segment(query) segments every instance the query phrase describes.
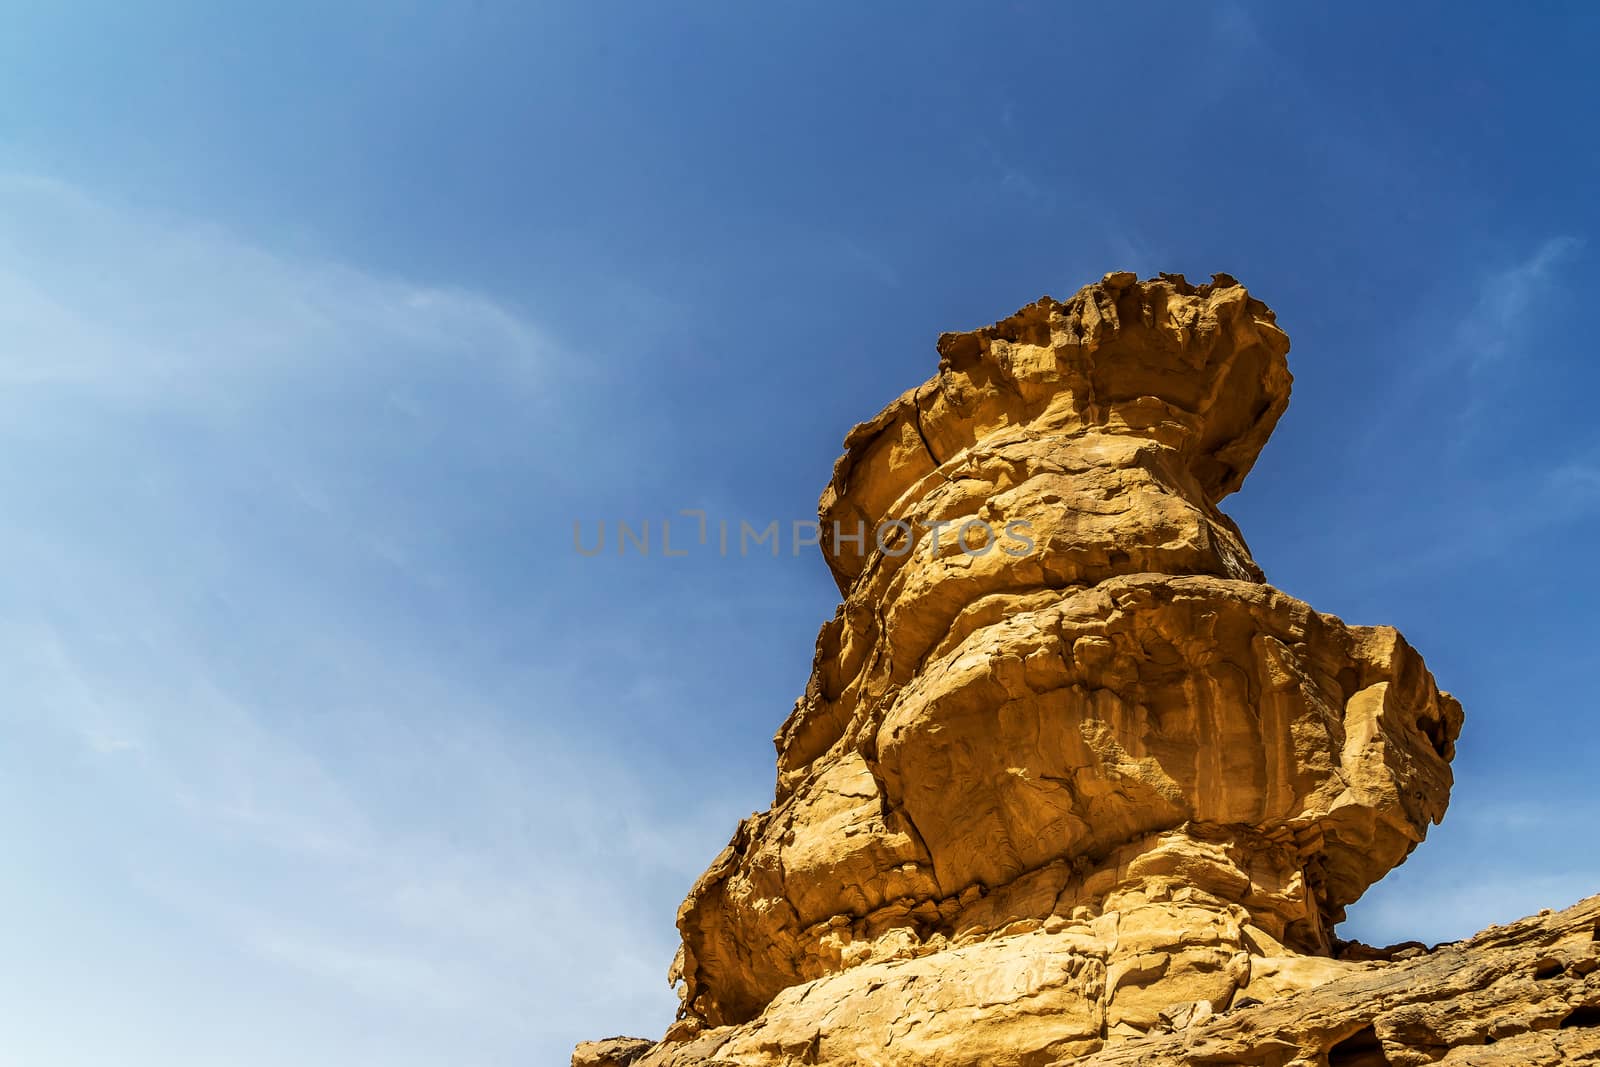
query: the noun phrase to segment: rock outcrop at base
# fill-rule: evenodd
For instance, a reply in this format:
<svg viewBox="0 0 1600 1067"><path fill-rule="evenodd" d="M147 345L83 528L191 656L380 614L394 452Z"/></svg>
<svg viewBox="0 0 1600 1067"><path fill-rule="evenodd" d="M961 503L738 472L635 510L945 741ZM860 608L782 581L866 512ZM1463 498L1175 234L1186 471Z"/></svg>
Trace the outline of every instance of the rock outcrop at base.
<svg viewBox="0 0 1600 1067"><path fill-rule="evenodd" d="M1543 913L1430 951L1416 945L1393 953L1347 952L1367 959L1253 959L1255 975L1229 1010L1214 1013L1204 1002L1171 1006L1147 1036L1108 1044L1099 1051L1055 1057L1046 1051L1057 1032L1058 1020L1047 1012L1031 1013L1008 1029L1018 1040L1011 1047L992 1041L984 1024L975 1025L977 1049L966 1047L961 1025L943 1024L944 1040L921 1042L920 1050L890 1041L876 1045L871 1021L852 1018L847 1002L829 1000L829 984L742 1027L712 1030L680 1043L636 1042L622 1050L607 1042L579 1046L573 1067L723 1067L727 1065L944 1065L982 1062L1050 1067L1360 1067L1535 1067L1600 1062L1600 895L1557 914Z"/></svg>
<svg viewBox="0 0 1600 1067"><path fill-rule="evenodd" d="M773 808L745 820L679 909L681 1015L662 1043L582 1047L574 1063L712 1064L1039 1065L1104 1054L1277 997L1394 966L1336 960L1333 929L1347 906L1406 856L1445 811L1461 710L1394 629L1349 626L1269 586L1218 501L1240 486L1289 401L1288 342L1269 309L1224 274L1198 287L1172 275L1145 282L1113 273L1063 303L1045 299L988 328L939 338L939 373L851 431L820 505L825 556L845 599L819 636L810 684L776 737L779 776Z"/></svg>
<svg viewBox="0 0 1600 1067"><path fill-rule="evenodd" d="M1557 914L1547 912L1429 951L1414 946L1390 961L1347 963L1307 989L1255 1004L1248 996L1226 1015L1174 1020L1173 1033L1120 1043L1096 1054L1056 1062L1049 1067L1170 1067L1230 1064L1351 1067L1418 1067L1430 1063L1454 1067L1527 1067L1600 1062L1600 895Z"/></svg>

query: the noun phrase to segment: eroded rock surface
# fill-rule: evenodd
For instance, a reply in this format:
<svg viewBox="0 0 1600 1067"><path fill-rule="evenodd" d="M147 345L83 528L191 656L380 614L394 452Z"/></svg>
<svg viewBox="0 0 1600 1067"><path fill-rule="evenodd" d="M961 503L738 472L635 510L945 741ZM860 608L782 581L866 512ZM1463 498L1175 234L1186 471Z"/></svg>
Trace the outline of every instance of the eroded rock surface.
<svg viewBox="0 0 1600 1067"><path fill-rule="evenodd" d="M1046 995L1022 1010L1008 981L1031 968L1067 972L1070 956L1050 964L1016 937L986 942L1004 966L986 966L958 997L966 1006L950 1013L939 1004L942 993L962 982L955 966L942 969L916 1011L896 1018L869 993L875 981L887 987L927 978L910 964L875 965L820 981L780 997L758 1020L659 1044L634 1061L592 1060L581 1046L574 1067L608 1067L625 1062L662 1067L905 1065L999 1064L1045 1067L1422 1067L1535 1067L1600 1062L1600 895L1557 914L1544 913L1429 951L1412 947L1393 958L1347 962L1315 957L1251 957L1251 977L1227 1011L1214 1012L1205 1001L1175 1004L1161 1013L1150 1033L1084 1051L1082 1000ZM992 997L974 1010L973 992L989 992Z"/></svg>
<svg viewBox="0 0 1600 1067"><path fill-rule="evenodd" d="M1169 1034L1118 1044L1090 1056L1060 1061L1050 1067L1176 1067L1193 1064L1327 1065L1414 1067L1437 1063L1452 1067L1525 1067L1600 1062L1600 895L1557 914L1546 913L1485 931L1470 940L1388 962L1362 963L1293 995L1255 1005L1245 998L1228 1014L1200 1020Z"/></svg>
<svg viewBox="0 0 1600 1067"><path fill-rule="evenodd" d="M745 820L679 909L681 1018L659 1046L630 1053L638 1064L1031 1064L1055 1063L1219 1016L1246 1000L1281 998L1393 962L1335 960L1332 930L1347 905L1407 856L1446 808L1461 710L1394 629L1349 626L1269 586L1218 501L1239 487L1289 401L1288 340L1267 308L1226 275L1204 285L1114 273L1063 303L1045 299L988 328L939 338L940 372L852 431L820 504L825 554L845 601L820 633L810 683L777 736L778 780L773 808Z"/></svg>

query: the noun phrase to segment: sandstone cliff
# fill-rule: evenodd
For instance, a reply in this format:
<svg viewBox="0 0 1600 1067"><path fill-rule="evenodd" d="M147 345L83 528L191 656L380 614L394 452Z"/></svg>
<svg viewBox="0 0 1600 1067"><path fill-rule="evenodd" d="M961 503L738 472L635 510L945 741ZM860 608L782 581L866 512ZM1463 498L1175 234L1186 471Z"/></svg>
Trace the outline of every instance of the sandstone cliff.
<svg viewBox="0 0 1600 1067"><path fill-rule="evenodd" d="M1226 275L1203 285L1114 273L1062 303L1045 299L988 328L939 338L939 373L851 432L820 504L825 554L845 600L819 636L810 684L777 735L778 781L773 808L745 820L678 912L680 1019L660 1044L621 1040L580 1047L573 1063L974 1065L1109 1062L1315 1063L1338 1048L1381 1057L1424 1046L1432 1055L1489 1030L1420 1023L1406 1009L1410 969L1468 995L1471 947L1408 962L1339 960L1333 930L1347 905L1408 855L1446 808L1461 710L1394 629L1350 626L1269 586L1218 502L1240 486L1289 401L1288 341L1269 310ZM1543 1022L1588 1018L1594 909L1560 927L1537 927L1527 945L1561 949L1566 986L1541 986ZM1219 1052L1199 1060L1189 1038L1203 1030ZM1581 1004L1557 1012L1568 984Z"/></svg>

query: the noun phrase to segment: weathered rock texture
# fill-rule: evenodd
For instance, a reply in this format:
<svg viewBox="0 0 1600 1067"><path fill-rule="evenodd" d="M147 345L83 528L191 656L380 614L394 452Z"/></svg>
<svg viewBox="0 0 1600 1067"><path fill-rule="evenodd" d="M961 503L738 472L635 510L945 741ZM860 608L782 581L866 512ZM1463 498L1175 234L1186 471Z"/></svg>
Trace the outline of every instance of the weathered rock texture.
<svg viewBox="0 0 1600 1067"><path fill-rule="evenodd" d="M1321 1065L1418 1067L1427 1064L1517 1067L1600 1062L1600 895L1556 915L1545 914L1487 930L1466 942L1399 953L1405 959L1360 963L1313 962L1326 969L1326 977L1300 992L1274 999L1267 988L1263 1004L1247 994L1230 1012L1173 1026L1174 1033L1124 1042L1069 1062L1076 1067L1174 1067L1192 1064Z"/></svg>
<svg viewBox="0 0 1600 1067"><path fill-rule="evenodd" d="M1406 1007L1423 978L1466 999L1490 964L1469 945L1410 962L1336 960L1333 926L1366 888L1403 860L1445 810L1461 710L1394 629L1349 626L1267 585L1219 500L1240 486L1289 401L1288 340L1267 308L1226 275L1204 285L1114 273L1063 303L1045 299L990 327L939 338L940 372L852 431L820 504L826 556L846 600L821 632L808 688L779 732L775 805L745 821L679 909L681 1017L660 1045L581 1046L575 1064L1043 1065L1098 1054L1107 1062L1309 1063L1351 1039L1438 1054L1494 1027L1445 1024L1440 1006ZM1536 1030L1558 1016L1569 986L1591 996L1592 909L1562 928L1538 926L1524 940L1540 950L1572 942L1565 986L1543 986L1538 1012L1515 990L1483 1002ZM1147 1037L1174 1029L1215 1035L1220 1058L1198 1059L1187 1039ZM1527 954L1485 934L1511 976Z"/></svg>
<svg viewBox="0 0 1600 1067"><path fill-rule="evenodd" d="M579 1067L623 1067L628 1064L703 1067L724 1064L1037 1064L1043 1067L1171 1067L1241 1065L1261 1067L1421 1067L1531 1067L1600 1062L1600 895L1558 914L1539 916L1487 930L1465 943L1402 950L1397 957L1361 960L1251 958L1255 975L1229 1011L1214 1013L1205 1002L1173 1005L1146 1037L1108 1042L1101 1050L1080 1055L1029 1054L1027 1049L1048 1044L1057 1022L1049 1013L1033 1014L1021 1048L997 1048L983 1036L983 1022L971 1027L980 1043L964 1049L962 1026L944 1026L948 1039L913 1050L888 1042L877 1048L859 1040L855 1019L832 1006L826 985L798 1003L819 1002L809 1010L770 1011L747 1026L709 1031L679 1043L632 1042L618 1049L609 1042L581 1046L572 1062Z"/></svg>

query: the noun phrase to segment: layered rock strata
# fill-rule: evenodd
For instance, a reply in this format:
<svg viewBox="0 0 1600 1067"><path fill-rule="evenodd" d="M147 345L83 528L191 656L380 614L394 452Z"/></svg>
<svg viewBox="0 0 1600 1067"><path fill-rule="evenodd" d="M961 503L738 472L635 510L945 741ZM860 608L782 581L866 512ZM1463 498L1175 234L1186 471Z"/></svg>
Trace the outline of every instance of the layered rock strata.
<svg viewBox="0 0 1600 1067"><path fill-rule="evenodd" d="M1346 952L1343 959L1252 957L1254 975L1229 1010L1214 1014L1204 1002L1172 1005L1145 1037L1109 1042L1097 1052L1029 1057L1002 1050L992 1062L1038 1064L1042 1067L1386 1067L1537 1067L1600 1062L1600 895L1561 912L1546 912L1430 951L1414 945L1394 953ZM622 1067L647 1064L692 1067L729 1064L938 1064L975 1062L961 1050L960 1038L924 1044L925 1056L890 1044L871 1048L848 1016L824 1008L832 991L826 979L794 1009L770 1010L745 1026L713 1030L681 1043L624 1041L581 1045L573 1061L577 1067ZM1030 1016L1037 1035L1021 1043L1046 1048L1058 1021L1047 1012ZM813 998L820 1005L798 1011Z"/></svg>
<svg viewBox="0 0 1600 1067"><path fill-rule="evenodd" d="M820 633L809 686L776 737L779 779L772 809L746 819L685 900L678 916L680 1017L662 1044L581 1053L589 1064L1044 1064L1094 1052L1256 999L1326 979L1343 909L1404 858L1445 811L1461 711L1394 629L1349 626L1269 586L1219 501L1240 486L1289 401L1288 342L1269 309L1225 275L1199 286L1172 275L1145 282L1111 274L1062 303L1047 298L988 328L939 338L939 373L851 432L820 504L825 554L845 601Z"/></svg>

